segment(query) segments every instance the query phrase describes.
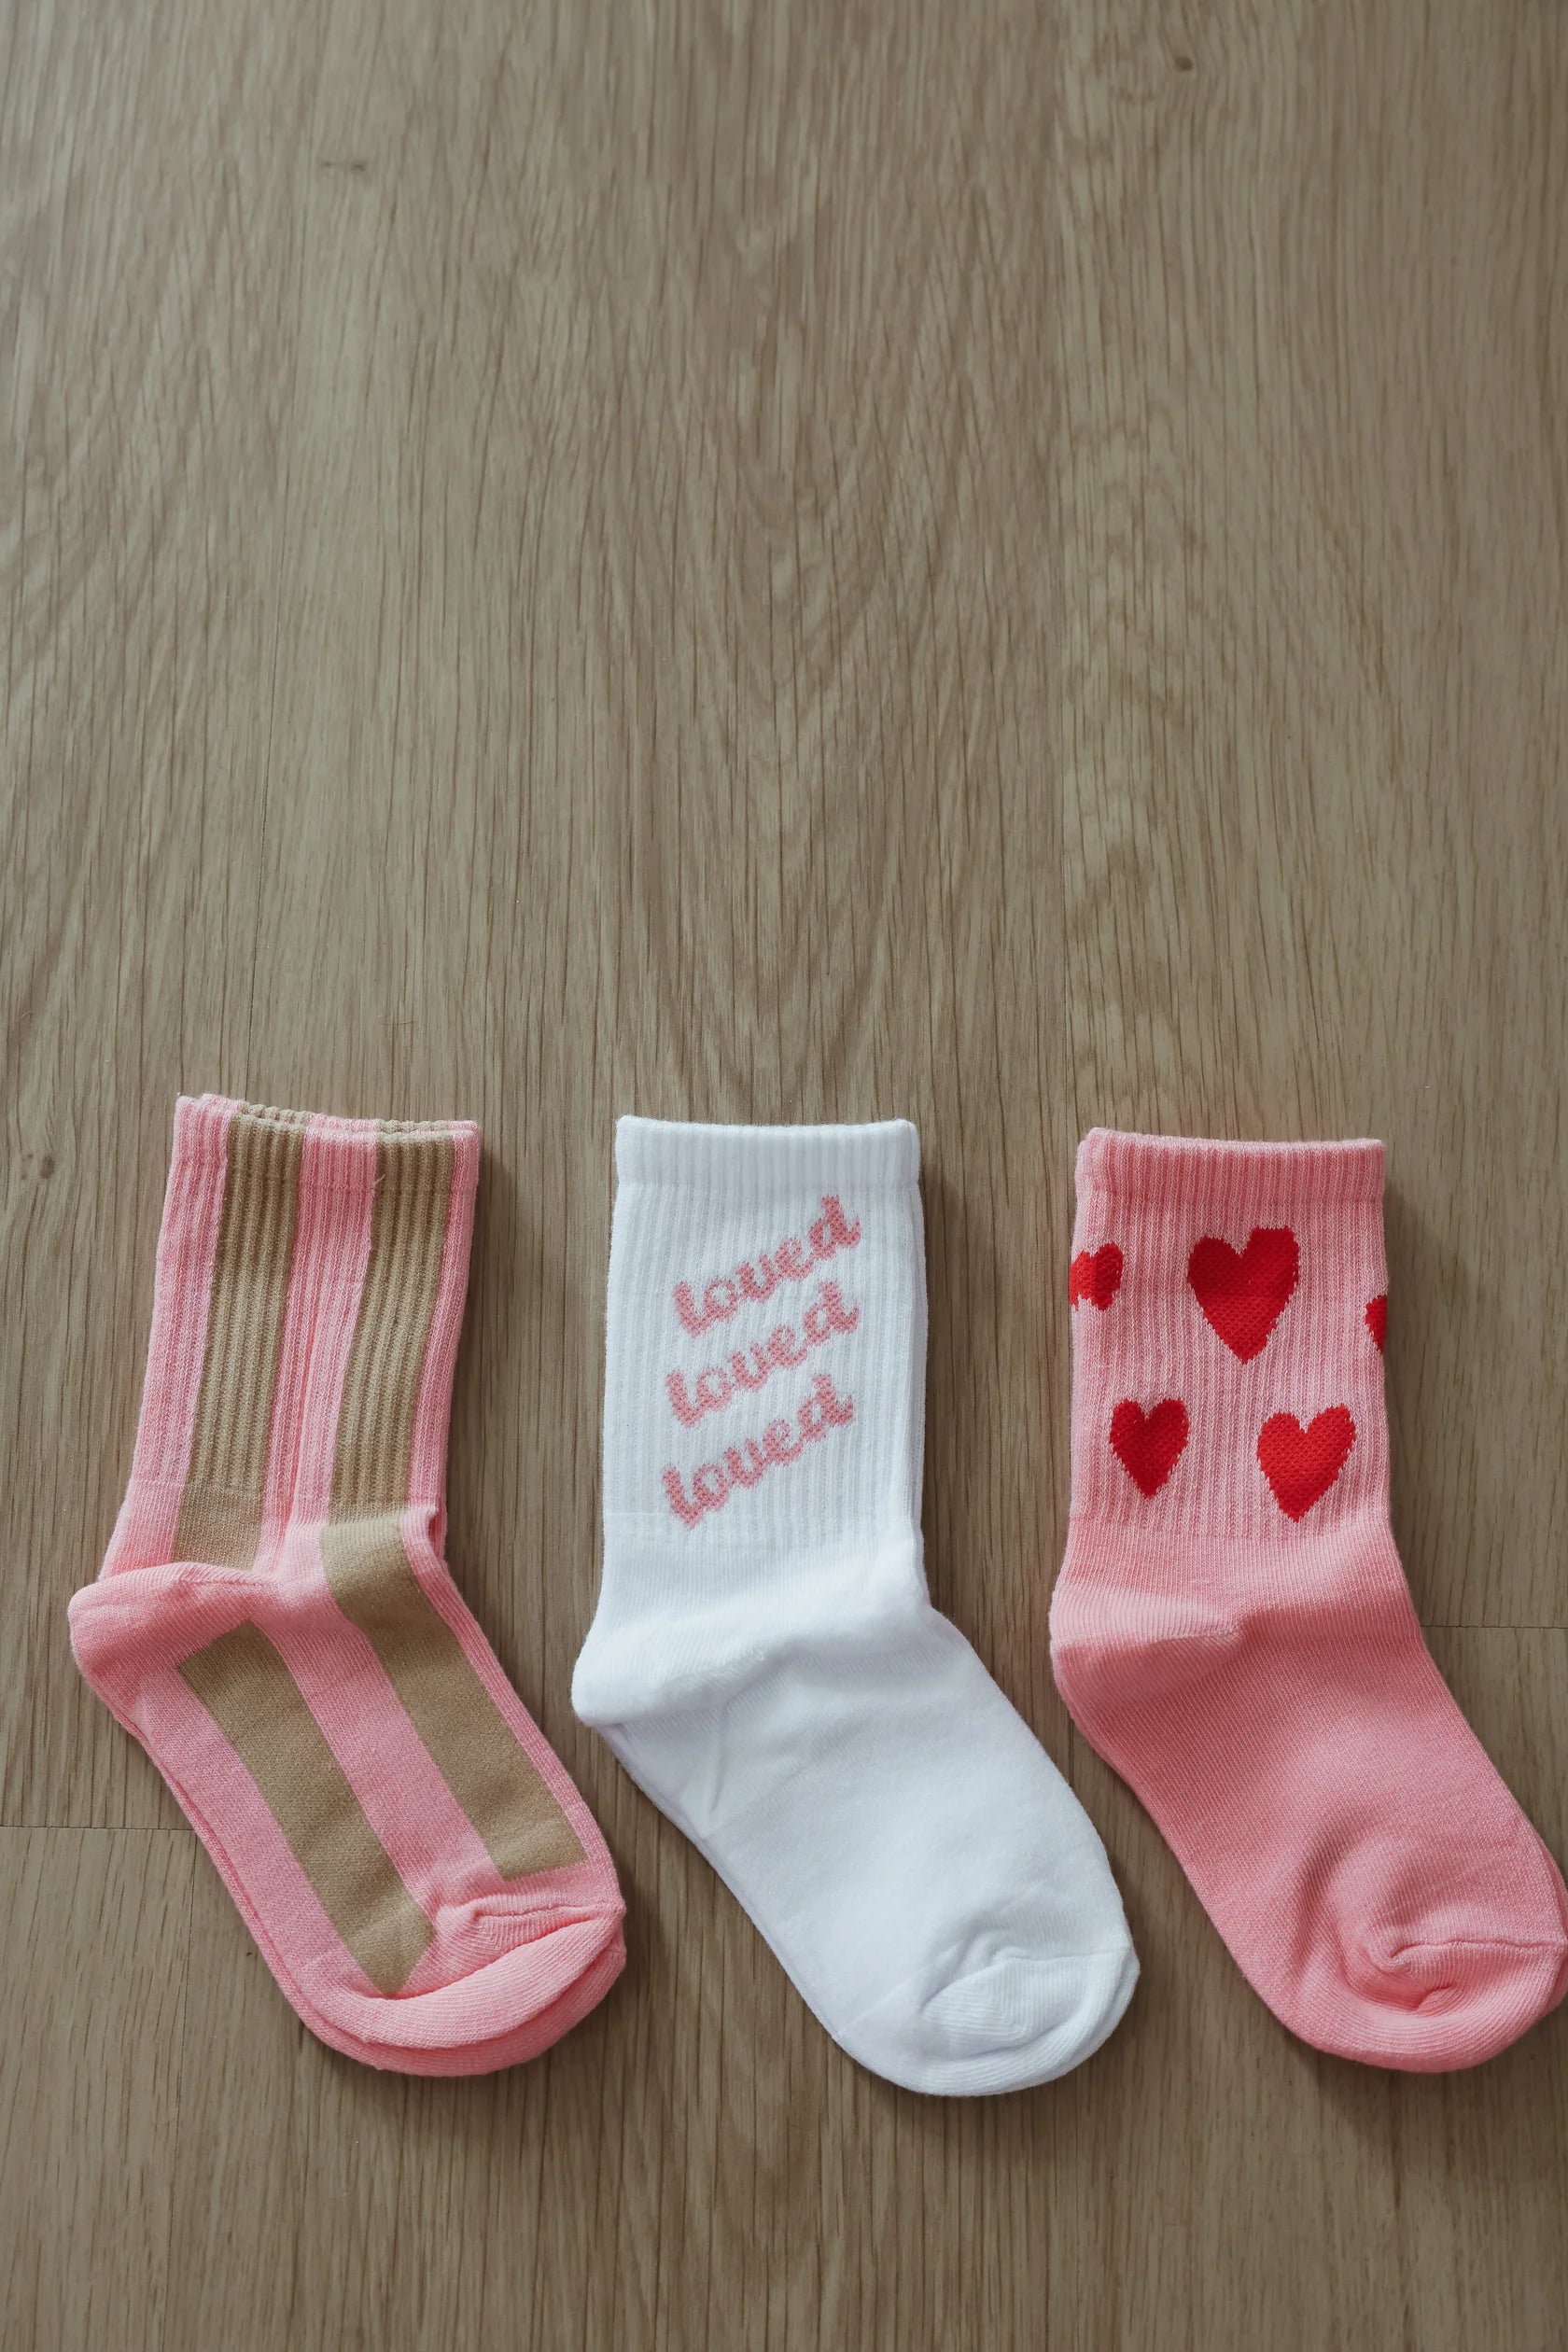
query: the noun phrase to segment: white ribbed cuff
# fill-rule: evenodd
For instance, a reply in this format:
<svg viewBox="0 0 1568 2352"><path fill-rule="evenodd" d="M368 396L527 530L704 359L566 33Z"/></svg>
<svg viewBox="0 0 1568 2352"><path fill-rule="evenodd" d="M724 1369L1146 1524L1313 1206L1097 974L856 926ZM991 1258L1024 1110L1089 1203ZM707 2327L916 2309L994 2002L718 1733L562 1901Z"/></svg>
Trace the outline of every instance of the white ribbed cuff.
<svg viewBox="0 0 1568 2352"><path fill-rule="evenodd" d="M771 1127L665 1122L627 1115L616 1123L616 1165L619 1183L688 1189L735 1191L752 1197L774 1193L895 1189L917 1183L920 1154L917 1128L905 1119L861 1125Z"/></svg>

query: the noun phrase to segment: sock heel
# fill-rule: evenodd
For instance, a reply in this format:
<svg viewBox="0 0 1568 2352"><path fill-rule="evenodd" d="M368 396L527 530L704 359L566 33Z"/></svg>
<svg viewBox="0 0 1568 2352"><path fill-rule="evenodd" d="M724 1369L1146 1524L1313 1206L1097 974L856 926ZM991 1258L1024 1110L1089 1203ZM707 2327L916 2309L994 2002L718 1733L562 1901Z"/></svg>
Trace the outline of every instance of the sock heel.
<svg viewBox="0 0 1568 2352"><path fill-rule="evenodd" d="M651 1616L616 1615L613 1595L602 1601L574 1670L571 1704L580 1719L595 1727L715 1707L789 1663L791 1655L817 1656L825 1641L842 1659L876 1654L891 1642L915 1635L937 1616L926 1595L917 1543L903 1538L851 1557L847 1578L842 1561L826 1573L796 1573L777 1592L768 1617L747 1605Z"/></svg>
<svg viewBox="0 0 1568 2352"><path fill-rule="evenodd" d="M1193 1688L1225 1665L1247 1642L1247 1625L1240 1617L1190 1595L1097 1587L1091 1604L1065 1594L1051 1610L1051 1656L1056 1681L1075 1715L1145 1704L1152 1696L1168 1697Z"/></svg>

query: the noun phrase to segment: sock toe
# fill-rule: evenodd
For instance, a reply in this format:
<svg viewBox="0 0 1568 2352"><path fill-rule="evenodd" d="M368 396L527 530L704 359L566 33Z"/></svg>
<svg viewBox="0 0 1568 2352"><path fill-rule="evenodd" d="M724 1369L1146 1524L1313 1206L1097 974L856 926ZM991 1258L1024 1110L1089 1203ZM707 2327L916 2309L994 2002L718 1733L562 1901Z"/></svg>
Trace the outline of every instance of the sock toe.
<svg viewBox="0 0 1568 2352"><path fill-rule="evenodd" d="M1568 1981L1568 1941L1560 1935L1533 1942L1476 1937L1407 1944L1375 1956L1378 1993L1361 1992L1362 2027L1352 2044L1341 2041L1337 2053L1402 2071L1449 2072L1484 2062L1514 2043L1561 1999Z"/></svg>
<svg viewBox="0 0 1568 2352"><path fill-rule="evenodd" d="M601 2001L625 1966L625 1951L619 1910L575 1918L469 1976L410 1998L370 2001L333 1986L315 1991L298 1988L297 2007L318 2038L364 2064L396 2072L438 2077L482 2075L540 2055Z"/></svg>
<svg viewBox="0 0 1568 2352"><path fill-rule="evenodd" d="M1568 1986L1568 1928L1561 1915L1555 1868L1545 1862L1536 1885L1512 1888L1514 1901L1450 1901L1424 1917L1411 1908L1393 1916L1386 1908L1360 1904L1315 1939L1307 1967L1294 1975L1248 1969L1250 1980L1288 2027L1328 2054L1398 2071L1449 2072L1482 2063L1508 2047L1559 2003Z"/></svg>
<svg viewBox="0 0 1568 2352"><path fill-rule="evenodd" d="M1140 1967L1129 1940L1113 1949L1095 1953L1043 1956L1020 1950L1008 1950L933 1981L930 1977L900 1986L838 2037L852 2056L904 2087L931 2094L962 2096L1000 2093L1057 2079L1091 2055L1120 2023L1137 1982Z"/></svg>

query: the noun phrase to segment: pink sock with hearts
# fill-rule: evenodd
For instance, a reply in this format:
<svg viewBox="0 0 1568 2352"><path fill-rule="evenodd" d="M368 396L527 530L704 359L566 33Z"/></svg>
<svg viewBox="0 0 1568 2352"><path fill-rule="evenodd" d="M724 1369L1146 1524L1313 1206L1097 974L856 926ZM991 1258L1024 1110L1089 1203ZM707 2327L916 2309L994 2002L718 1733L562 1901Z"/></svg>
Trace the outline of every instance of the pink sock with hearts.
<svg viewBox="0 0 1568 2352"><path fill-rule="evenodd" d="M1436 2072L1484 2061L1523 2034L1568 1987L1568 1899L1555 1864L1468 1727L1425 1647L1390 1528L1382 1352L1386 1300L1380 1143L1266 1145L1158 1139L1094 1130L1080 1146L1071 1295L1073 1333L1072 1489L1069 1547L1051 1609L1055 1677L1076 1723L1145 1803L1248 1980L1286 2026L1322 2050L1387 2067Z"/></svg>

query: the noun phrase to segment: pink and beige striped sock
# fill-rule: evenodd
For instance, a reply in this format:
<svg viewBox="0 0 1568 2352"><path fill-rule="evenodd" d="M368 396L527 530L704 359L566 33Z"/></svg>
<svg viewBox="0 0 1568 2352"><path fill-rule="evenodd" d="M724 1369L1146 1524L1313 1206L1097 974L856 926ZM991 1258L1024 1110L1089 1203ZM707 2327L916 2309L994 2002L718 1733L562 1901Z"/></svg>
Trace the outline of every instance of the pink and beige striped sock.
<svg viewBox="0 0 1568 2352"><path fill-rule="evenodd" d="M209 1096L179 1100L161 1238L147 1369L131 1484L101 1575L70 1604L72 1643L83 1675L153 1757L205 1843L286 1995L314 2034L366 2064L418 2075L480 2074L538 2054L589 2011L623 1966L623 1904L610 1857L584 1803L510 1685L443 1564L446 1441L479 1164L479 1131L467 1122L401 1125L264 1111Z"/></svg>
<svg viewBox="0 0 1568 2352"><path fill-rule="evenodd" d="M1071 1295L1073 1330L1072 1495L1069 1548L1051 1608L1055 1676L1076 1723L1147 1806L1245 1975L1281 2022L1317 2048L1378 2065L1433 2073L1481 2062L1512 2042L1561 1997L1568 1981L1568 1901L1556 1865L1471 1731L1426 1649L1390 1528L1382 1352L1386 1302L1380 1143L1261 1145L1149 1138L1095 1130L1080 1146Z"/></svg>

